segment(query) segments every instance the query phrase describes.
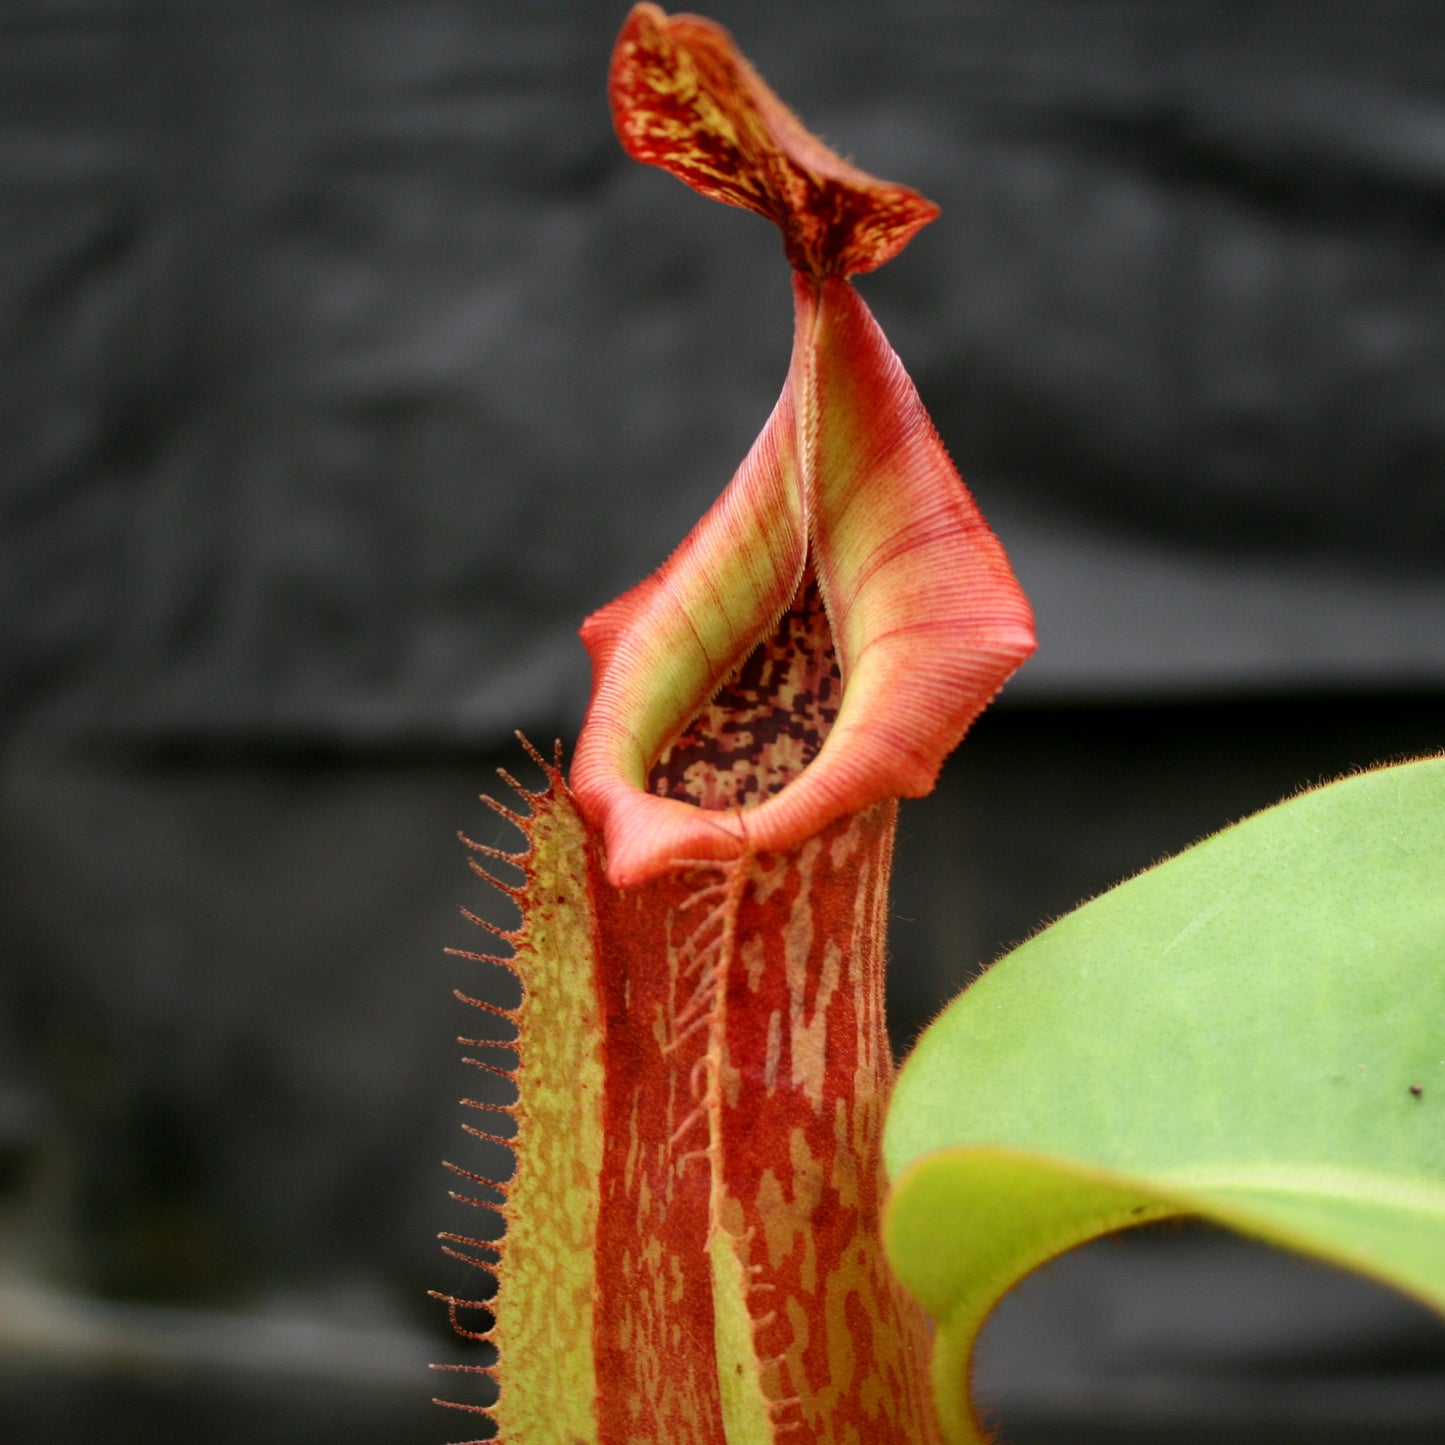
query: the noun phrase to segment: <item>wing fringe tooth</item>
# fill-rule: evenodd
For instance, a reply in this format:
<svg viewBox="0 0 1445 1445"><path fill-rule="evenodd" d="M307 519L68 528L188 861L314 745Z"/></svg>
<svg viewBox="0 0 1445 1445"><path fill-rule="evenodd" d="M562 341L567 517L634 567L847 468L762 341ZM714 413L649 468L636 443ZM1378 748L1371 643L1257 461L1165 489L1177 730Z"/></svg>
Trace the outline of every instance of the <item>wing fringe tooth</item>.
<svg viewBox="0 0 1445 1445"><path fill-rule="evenodd" d="M472 1136L488 1142L512 1148L518 1144L518 1136L500 1136L478 1130L474 1128L466 1129Z"/></svg>
<svg viewBox="0 0 1445 1445"><path fill-rule="evenodd" d="M473 997L459 990L453 990L454 997L464 1004L490 1013L503 1018L514 1024L517 1024L517 1012ZM498 964L515 972L512 960L496 956L462 952L460 950L448 949L446 953L472 961Z"/></svg>
<svg viewBox="0 0 1445 1445"><path fill-rule="evenodd" d="M499 778L511 789L523 799L528 801L545 796L545 790L538 792L528 789L523 785L507 770L499 767L496 771Z"/></svg>
<svg viewBox="0 0 1445 1445"><path fill-rule="evenodd" d="M504 1220L508 1219L505 1199L499 1203L485 1200L464 1194L458 1191L449 1191L448 1195L454 1202L481 1209L489 1210L496 1214Z"/></svg>
<svg viewBox="0 0 1445 1445"><path fill-rule="evenodd" d="M473 1182L489 1186L505 1194L506 1186L491 1179L468 1170L449 1161L443 1161L443 1166L453 1173Z"/></svg>
<svg viewBox="0 0 1445 1445"><path fill-rule="evenodd" d="M499 1277L500 1261L487 1261L468 1254L449 1245L442 1243L441 1252L445 1255L468 1265L482 1270L494 1277Z"/></svg>
<svg viewBox="0 0 1445 1445"><path fill-rule="evenodd" d="M484 1331L476 1331L462 1324L458 1314L459 1310L480 1310L491 1314L491 1302L463 1299L440 1291L430 1290L428 1296L447 1305L450 1322L454 1331L461 1337L482 1343L491 1343L495 1324Z"/></svg>
<svg viewBox="0 0 1445 1445"><path fill-rule="evenodd" d="M456 1042L462 1046L471 1047L496 1048L507 1049L517 1053L519 1046L519 1040L504 1040L489 1038L474 1038L458 1036Z"/></svg>
<svg viewBox="0 0 1445 1445"><path fill-rule="evenodd" d="M459 910L462 916L485 931L515 946L518 941L519 930L507 930L482 918L466 908L462 906ZM497 962L508 962L498 958Z"/></svg>
<svg viewBox="0 0 1445 1445"><path fill-rule="evenodd" d="M525 859L530 856L531 847L514 852L484 844L472 839L464 832L458 831L456 835L459 841L470 850L498 860L507 862L520 867Z"/></svg>
<svg viewBox="0 0 1445 1445"><path fill-rule="evenodd" d="M467 1246L490 1251L501 1257L503 1250L501 1241L489 1241L448 1231L439 1234L438 1238Z"/></svg>
<svg viewBox="0 0 1445 1445"><path fill-rule="evenodd" d="M459 1166L449 1165L447 1167L460 1176L498 1191L505 1197L508 1191L509 1185L507 1181L498 1181L486 1176L465 1170ZM475 1137L486 1139L490 1137L470 1125L461 1124L462 1130Z"/></svg>
<svg viewBox="0 0 1445 1445"><path fill-rule="evenodd" d="M470 1056L466 1056L461 1059L462 1064L475 1067L514 1083L516 1082L516 1069L505 1069Z"/></svg>
<svg viewBox="0 0 1445 1445"><path fill-rule="evenodd" d="M497 890L515 901L520 901L526 894L525 886L507 883L474 859L469 858L467 862L471 871Z"/></svg>
<svg viewBox="0 0 1445 1445"><path fill-rule="evenodd" d="M521 730L515 730L514 735L533 761L555 782L560 782L563 759L563 746L560 739L554 739L553 758L550 764Z"/></svg>
<svg viewBox="0 0 1445 1445"><path fill-rule="evenodd" d="M481 794L480 801L486 806L525 833L530 821L530 817L518 813L487 794Z"/></svg>

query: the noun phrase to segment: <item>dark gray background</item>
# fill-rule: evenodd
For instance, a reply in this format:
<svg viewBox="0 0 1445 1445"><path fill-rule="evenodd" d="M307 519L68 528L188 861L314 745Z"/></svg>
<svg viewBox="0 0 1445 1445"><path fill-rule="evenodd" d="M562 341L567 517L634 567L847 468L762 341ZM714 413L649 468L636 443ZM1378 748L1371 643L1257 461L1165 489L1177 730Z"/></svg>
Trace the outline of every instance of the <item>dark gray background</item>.
<svg viewBox="0 0 1445 1445"><path fill-rule="evenodd" d="M458 1358L424 1289L474 1287L435 1254L434 1231L459 1224L438 1159L479 1160L456 1135L458 985L493 987L440 949L474 944L454 905L506 915L466 873L454 831L507 841L473 797L499 762L522 770L510 729L571 740L587 691L578 620L656 565L732 473L778 393L791 336L786 267L772 230L626 160L611 134L603 78L622 7L595 3L5 0L0 27L0 1425L5 1441L434 1441L467 1433L427 1405L426 1359ZM905 809L893 951L899 1044L980 964L1076 900L1306 781L1445 742L1445 15L1435 3L750 2L715 7L780 94L842 152L939 200L945 213L864 290L1036 601L1042 648L956 758L937 797ZM1442 1332L1404 1304L1209 1237L1185 1233L1064 1263L1001 1321L985 1378L1018 1442L1437 1440L1445 1433Z"/></svg>

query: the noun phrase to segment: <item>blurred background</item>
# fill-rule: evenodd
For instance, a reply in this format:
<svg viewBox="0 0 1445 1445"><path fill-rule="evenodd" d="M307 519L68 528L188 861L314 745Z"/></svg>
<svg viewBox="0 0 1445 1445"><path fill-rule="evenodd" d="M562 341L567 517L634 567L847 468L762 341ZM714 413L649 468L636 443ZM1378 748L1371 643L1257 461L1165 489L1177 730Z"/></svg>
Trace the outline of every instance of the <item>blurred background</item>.
<svg viewBox="0 0 1445 1445"><path fill-rule="evenodd" d="M508 921L467 869L456 831L509 847L506 826L475 800L501 765L535 778L511 733L571 743L588 690L578 620L656 566L734 471L781 387L791 339L787 269L771 227L626 160L612 135L603 86L624 4L564 0L6 0L0 12L0 1439L20 1445L75 1441L418 1445L477 1433L431 1406L426 1361L463 1359L427 1289L478 1291L433 1240L461 1223L440 1159L478 1164L453 1101L478 1089L452 1041L470 1022L450 992L505 987L442 949L478 946L456 905ZM1306 782L1445 744L1445 12L1433 0L1127 3L1116 0L718 0L713 10L786 100L841 152L938 200L944 216L862 287L1035 601L1042 647L950 765L937 795L903 812L891 1008L900 1049L976 968L1085 896ZM1445 1437L1445 1328L1393 1296L1211 1234L1180 1229L1070 1256L1007 1303L987 1347L982 1391L1015 1442L1436 1442Z"/></svg>

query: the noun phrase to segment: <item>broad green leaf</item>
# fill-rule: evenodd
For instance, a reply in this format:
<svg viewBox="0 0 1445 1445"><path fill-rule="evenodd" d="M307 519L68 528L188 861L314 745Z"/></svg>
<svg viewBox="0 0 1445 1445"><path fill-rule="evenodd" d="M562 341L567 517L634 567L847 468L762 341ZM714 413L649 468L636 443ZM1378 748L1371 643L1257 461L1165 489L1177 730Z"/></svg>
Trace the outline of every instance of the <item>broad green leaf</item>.
<svg viewBox="0 0 1445 1445"><path fill-rule="evenodd" d="M1189 1213L1370 1275L1445 1311L1445 757L1355 775L1257 814L1084 905L1008 955L954 1002L925 1034L895 1087L884 1152L894 1187L884 1228L893 1267L938 1322L934 1390L950 1441L983 1439L967 1401L967 1370L976 1333L1000 1296L1037 1265L1084 1240L1152 1218Z"/></svg>

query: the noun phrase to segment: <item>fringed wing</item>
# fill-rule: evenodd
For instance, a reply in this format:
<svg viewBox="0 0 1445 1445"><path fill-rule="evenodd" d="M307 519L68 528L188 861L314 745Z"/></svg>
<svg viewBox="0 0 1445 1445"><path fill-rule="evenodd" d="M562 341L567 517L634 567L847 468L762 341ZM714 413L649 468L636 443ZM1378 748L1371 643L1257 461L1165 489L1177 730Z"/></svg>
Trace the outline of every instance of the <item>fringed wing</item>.
<svg viewBox="0 0 1445 1445"><path fill-rule="evenodd" d="M503 857L525 875L517 887L476 868L513 899L523 918L516 930L496 931L512 955L463 954L474 961L513 969L522 981L522 1003L511 1013L461 993L458 997L490 1016L505 1015L516 1027L515 1104L473 1106L494 1111L501 1122L486 1129L464 1124L469 1134L513 1148L515 1163L510 1182L497 1182L454 1164L447 1166L465 1182L457 1197L500 1216L506 1231L500 1242L444 1234L444 1249L497 1275L496 1295L486 1302L441 1295L460 1334L496 1346L496 1365L459 1367L495 1375L500 1393L493 1407L458 1406L492 1416L502 1441L594 1445L602 1439L596 1395L597 1242L604 1142L604 1051L602 989L588 884L586 831L557 766L537 758L548 776L545 790L524 793L528 817L492 804L527 835L526 849ZM490 1330L472 1327L477 1310L495 1311ZM461 1041L485 1052L496 1045L484 1038ZM514 1132L493 1133L509 1116L515 1120ZM500 1071L485 1059L473 1059L483 1070ZM499 1256L495 1264L478 1251Z"/></svg>

